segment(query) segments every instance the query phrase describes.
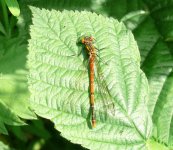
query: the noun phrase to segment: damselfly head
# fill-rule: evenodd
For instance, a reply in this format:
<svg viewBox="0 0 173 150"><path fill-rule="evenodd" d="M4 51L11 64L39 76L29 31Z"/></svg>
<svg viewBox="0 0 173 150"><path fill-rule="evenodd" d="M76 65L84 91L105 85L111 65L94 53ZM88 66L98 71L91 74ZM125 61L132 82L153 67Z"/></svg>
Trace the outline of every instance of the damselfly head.
<svg viewBox="0 0 173 150"><path fill-rule="evenodd" d="M85 36L84 38L83 36L81 40L82 44L88 44L93 42L94 38L91 36Z"/></svg>
<svg viewBox="0 0 173 150"><path fill-rule="evenodd" d="M93 40L96 40L91 36L90 35L89 39L92 43Z"/></svg>

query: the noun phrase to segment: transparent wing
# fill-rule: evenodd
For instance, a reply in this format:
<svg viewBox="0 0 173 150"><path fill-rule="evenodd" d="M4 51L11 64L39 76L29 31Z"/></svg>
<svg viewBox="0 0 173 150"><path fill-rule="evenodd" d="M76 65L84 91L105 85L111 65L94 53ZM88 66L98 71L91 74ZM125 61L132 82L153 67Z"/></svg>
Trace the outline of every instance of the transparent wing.
<svg viewBox="0 0 173 150"><path fill-rule="evenodd" d="M109 92L107 85L109 85L106 82L104 74L101 68L101 65L105 65L108 66L108 64L104 62L97 57L97 59L95 61L95 95L96 111L97 111L105 113L108 116L106 117L111 116L113 116L111 117L115 116L115 104L113 98Z"/></svg>
<svg viewBox="0 0 173 150"><path fill-rule="evenodd" d="M105 62L100 58L97 57L96 61L95 59L95 106L96 118L97 122L107 123L110 124L115 124L124 126L129 127L131 126L128 120L124 119L127 118L123 112L122 113L122 109L117 103L116 97L111 96L110 91L109 93L108 85L109 85L106 81L106 75L109 75L110 70L109 69L109 63ZM102 68L104 68L105 67L107 69L108 73L105 73Z"/></svg>

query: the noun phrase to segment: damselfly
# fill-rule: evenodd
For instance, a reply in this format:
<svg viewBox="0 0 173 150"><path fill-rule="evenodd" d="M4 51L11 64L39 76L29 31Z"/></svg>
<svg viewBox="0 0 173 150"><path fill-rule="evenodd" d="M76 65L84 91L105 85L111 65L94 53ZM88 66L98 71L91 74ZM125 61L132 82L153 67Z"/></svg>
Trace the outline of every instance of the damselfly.
<svg viewBox="0 0 173 150"><path fill-rule="evenodd" d="M96 127L96 121L94 109L94 66L96 54L96 49L94 45L93 46L93 42L94 38L91 36L89 37L87 36L82 38L82 42L85 46L88 51L89 57L89 69L90 73L89 77L90 81L90 102L91 110L92 122L92 126L93 128Z"/></svg>
<svg viewBox="0 0 173 150"><path fill-rule="evenodd" d="M102 85L104 81L103 77L100 77L102 73L99 71L101 71L98 66L98 63L99 63L103 65L109 65L101 59L96 52L96 50L100 51L95 47L93 42L95 39L91 36L84 36L81 41L85 46L86 49L89 56L89 85L90 99L91 117L92 126L93 128L96 127L96 123L95 106L95 85L94 81L97 80L97 86L98 86L100 91L99 92L103 94L109 95L108 89L104 87L106 86L104 85ZM105 103L108 105L104 107L106 107L111 104L114 107L112 103L110 102L111 100L111 98L108 98L110 99L103 103ZM97 65L97 70L96 70L95 69L96 63ZM97 59L102 60L100 61L98 62L97 60ZM102 97L104 99L105 99L103 95ZM96 72L96 71L97 71L97 75ZM99 77L99 82L98 80ZM100 62L102 61L102 63ZM100 58L97 58L98 57Z"/></svg>

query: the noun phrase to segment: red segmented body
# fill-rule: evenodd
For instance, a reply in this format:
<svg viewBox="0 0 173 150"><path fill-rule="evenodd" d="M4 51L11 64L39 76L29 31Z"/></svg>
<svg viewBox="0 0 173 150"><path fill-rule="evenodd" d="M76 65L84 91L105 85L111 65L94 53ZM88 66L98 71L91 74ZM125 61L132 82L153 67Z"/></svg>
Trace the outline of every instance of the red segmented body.
<svg viewBox="0 0 173 150"><path fill-rule="evenodd" d="M88 37L87 36L83 38L82 37L82 42L85 46L88 51L89 56L89 60L90 74L90 104L91 108L92 122L92 126L93 128L96 127L96 120L94 108L94 66L96 54L96 49L93 44L93 42L94 38L92 36Z"/></svg>

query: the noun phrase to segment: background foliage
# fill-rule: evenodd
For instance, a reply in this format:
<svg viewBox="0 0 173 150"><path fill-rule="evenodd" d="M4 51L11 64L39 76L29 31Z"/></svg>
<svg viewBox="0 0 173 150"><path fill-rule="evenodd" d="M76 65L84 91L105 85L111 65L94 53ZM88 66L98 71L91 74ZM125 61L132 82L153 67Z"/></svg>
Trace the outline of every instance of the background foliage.
<svg viewBox="0 0 173 150"><path fill-rule="evenodd" d="M173 109L172 110L173 105L172 101L173 97L173 71L172 73L173 61L172 52L173 46L172 42L173 40L173 0L152 0L135 0L131 1L123 0L103 0L93 1L89 0L83 1L73 0L69 1L61 0L57 1L51 0L40 0L26 1L19 1L19 5L21 13L20 16L16 18L10 14L5 13L7 9L4 5L4 3L1 3L1 12L0 33L0 69L1 73L0 78L0 132L4 134L0 135L0 139L12 148L21 149L28 147L28 149L43 149L50 146L52 150L58 147L65 149L82 149L82 147L71 144L56 134L51 123L49 121L41 119L33 121L23 121L23 119L32 119L37 118L30 109L28 101L29 95L26 76L28 71L26 64L27 48L28 39L30 38L29 33L29 26L31 23L32 16L28 6L29 5L35 6L41 8L60 10L86 10L91 11L110 17L112 17L124 22L127 27L132 30L134 37L137 42L140 51L141 59L141 68L145 73L148 79L150 90L150 98L148 102L148 108L154 125L152 137L151 141L152 149L165 149L173 147L173 123L172 119ZM5 146L1 142L2 149L10 149L9 147ZM18 13L11 13L17 16ZM9 132L7 136L3 135ZM23 125L27 123L29 125Z"/></svg>

